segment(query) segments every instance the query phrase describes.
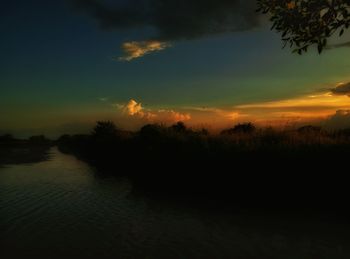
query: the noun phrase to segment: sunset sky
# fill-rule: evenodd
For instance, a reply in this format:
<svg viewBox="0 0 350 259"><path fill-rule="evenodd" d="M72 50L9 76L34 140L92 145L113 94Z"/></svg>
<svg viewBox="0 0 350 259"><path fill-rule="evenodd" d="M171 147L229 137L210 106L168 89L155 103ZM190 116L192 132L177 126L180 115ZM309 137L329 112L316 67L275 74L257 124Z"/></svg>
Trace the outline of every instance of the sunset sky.
<svg viewBox="0 0 350 259"><path fill-rule="evenodd" d="M289 123L320 123L329 127L350 127L350 47L339 45L350 40L349 31L339 40L333 40L332 47L319 56L314 48L302 57L291 53L290 49L283 49L279 34L269 31L270 25L266 18L256 14L253 0L215 1L215 5L209 1L179 1L175 7L172 1L146 0L119 1L77 0L56 1L38 0L4 0L0 10L1 39L0 44L0 87L0 133L10 132L19 135L43 133L50 135L86 130L96 120L112 120L122 127L132 129L146 123L162 122L171 123L181 120L192 126L225 127L243 121L251 121L265 125L279 125ZM203 11L199 5L205 5Z"/></svg>

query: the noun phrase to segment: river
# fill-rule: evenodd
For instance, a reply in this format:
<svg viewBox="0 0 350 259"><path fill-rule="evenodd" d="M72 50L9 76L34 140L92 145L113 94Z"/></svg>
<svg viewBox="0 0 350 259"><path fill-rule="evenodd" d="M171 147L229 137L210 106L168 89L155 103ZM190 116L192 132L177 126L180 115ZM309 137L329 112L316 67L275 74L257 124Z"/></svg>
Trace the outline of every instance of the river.
<svg viewBox="0 0 350 259"><path fill-rule="evenodd" d="M329 215L295 214L263 214L223 209L213 206L209 209L198 205L194 202L169 201L165 198L158 199L144 195L133 188L132 182L124 178L105 176L72 156L66 155L53 148L49 161L32 164L7 166L0 169L0 234L1 258L133 258L155 259L162 258L176 258L180 259L211 258L260 259L268 258L285 259L324 259L350 258L350 247L349 225L346 220Z"/></svg>

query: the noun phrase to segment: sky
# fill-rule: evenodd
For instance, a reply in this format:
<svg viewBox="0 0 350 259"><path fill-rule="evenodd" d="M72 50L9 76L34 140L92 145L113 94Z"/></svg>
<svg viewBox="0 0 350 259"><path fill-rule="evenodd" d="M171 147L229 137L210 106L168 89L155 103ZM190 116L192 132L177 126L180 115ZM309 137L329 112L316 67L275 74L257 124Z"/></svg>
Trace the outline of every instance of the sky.
<svg viewBox="0 0 350 259"><path fill-rule="evenodd" d="M310 123L322 124L328 127L350 127L350 55L350 48L346 44L342 47L331 48L320 55L314 49L301 56L292 54L290 48L283 49L279 34L269 29L270 25L266 18L255 14L255 0L184 1L161 0L59 0L55 1L33 0L8 0L2 2L0 13L0 30L2 34L0 44L0 134L7 132L17 135L45 134L49 136L87 131L96 120L112 120L120 127L134 129L146 123L174 123L180 120L193 127L223 128L241 122L250 121L264 125L280 125ZM350 35L347 31L341 39L336 39L330 44L338 44L350 40Z"/></svg>

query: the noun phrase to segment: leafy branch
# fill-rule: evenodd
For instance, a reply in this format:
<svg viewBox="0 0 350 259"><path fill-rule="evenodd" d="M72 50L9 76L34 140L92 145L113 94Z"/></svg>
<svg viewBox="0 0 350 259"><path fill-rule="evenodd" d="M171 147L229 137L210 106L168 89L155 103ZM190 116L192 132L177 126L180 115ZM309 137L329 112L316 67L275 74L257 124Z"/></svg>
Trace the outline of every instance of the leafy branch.
<svg viewBox="0 0 350 259"><path fill-rule="evenodd" d="M337 33L341 37L350 26L350 0L258 0L258 12L265 14L270 14L270 21L273 23L271 29L282 34L283 47L289 46L295 53L302 54L307 51L310 46L317 45L318 52L321 53L327 45L329 37Z"/></svg>

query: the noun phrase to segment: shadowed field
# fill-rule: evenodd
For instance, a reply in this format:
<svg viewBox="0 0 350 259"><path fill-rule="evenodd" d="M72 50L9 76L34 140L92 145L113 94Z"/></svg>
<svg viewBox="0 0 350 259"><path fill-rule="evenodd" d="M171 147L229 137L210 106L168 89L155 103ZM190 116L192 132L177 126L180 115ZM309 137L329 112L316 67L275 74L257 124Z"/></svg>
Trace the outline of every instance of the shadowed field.
<svg viewBox="0 0 350 259"><path fill-rule="evenodd" d="M57 142L61 151L74 155L106 173L121 176L131 177L136 186L155 194L215 196L221 199L229 199L244 206L271 207L293 208L293 207L345 209L344 204L348 196L345 165L350 153L350 135L348 130L328 132L317 127L309 126L287 131L269 128L258 129L252 124L240 124L231 129L224 130L219 134L210 134L206 129L198 130L188 129L182 122L169 127L158 125L146 125L137 132L124 131L116 128L114 124L109 122L99 122L90 135L61 136Z"/></svg>
<svg viewBox="0 0 350 259"><path fill-rule="evenodd" d="M47 160L49 156L48 152L53 143L49 140L42 136L34 136L27 140L14 139L11 135L0 136L0 167L3 166L13 164L24 164L35 163Z"/></svg>

